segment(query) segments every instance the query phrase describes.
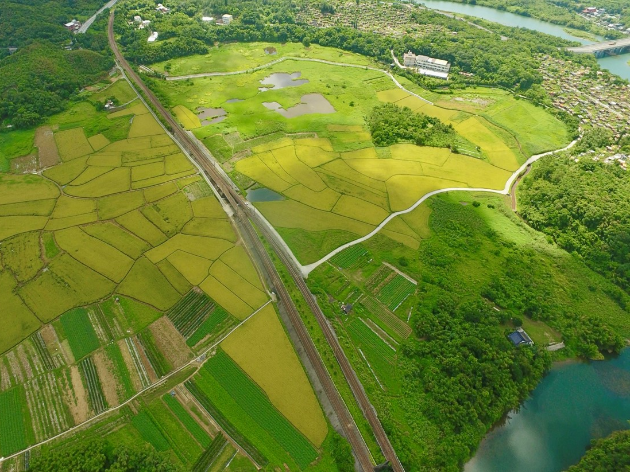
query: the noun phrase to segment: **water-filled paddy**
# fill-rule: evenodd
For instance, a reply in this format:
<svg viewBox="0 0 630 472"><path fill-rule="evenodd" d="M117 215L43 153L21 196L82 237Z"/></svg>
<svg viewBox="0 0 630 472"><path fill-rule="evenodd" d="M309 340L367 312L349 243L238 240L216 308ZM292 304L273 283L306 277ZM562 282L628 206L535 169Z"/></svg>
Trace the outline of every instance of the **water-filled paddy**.
<svg viewBox="0 0 630 472"><path fill-rule="evenodd" d="M335 109L323 95L316 93L303 95L300 103L285 110L278 102L263 102L263 105L268 109L273 110L280 114L286 118L292 118L304 115L317 113L322 114L328 114L335 113Z"/></svg>
<svg viewBox="0 0 630 472"><path fill-rule="evenodd" d="M260 82L264 87L259 88L260 91L266 91L271 89L276 90L288 87L295 87L309 83L309 79L299 79L301 72L294 72L290 74L286 73L274 73L264 78Z"/></svg>

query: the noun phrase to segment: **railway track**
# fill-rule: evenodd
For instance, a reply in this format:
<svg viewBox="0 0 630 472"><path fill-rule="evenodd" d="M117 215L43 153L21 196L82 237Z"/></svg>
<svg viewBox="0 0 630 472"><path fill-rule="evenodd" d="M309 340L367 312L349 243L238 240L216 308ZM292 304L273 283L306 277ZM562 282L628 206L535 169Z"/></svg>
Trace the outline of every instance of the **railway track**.
<svg viewBox="0 0 630 472"><path fill-rule="evenodd" d="M256 212L250 209L242 197L208 159L205 153L198 145L180 126L130 66L118 49L113 31L114 11L110 13L108 28L109 44L119 64L128 76L144 94L170 127L174 136L203 170L206 175L228 202L234 212L234 219L242 236L247 240L249 249L254 251L263 267L259 267L271 283L280 302L283 306L332 407L351 446L356 459L361 469L366 472L374 469L371 455L352 417L334 384L288 292L252 224L254 222L280 259L287 268L317 320L337 360L357 402L373 430L376 439L385 457L395 472L405 472L361 384L327 320L307 286L301 274L267 225Z"/></svg>

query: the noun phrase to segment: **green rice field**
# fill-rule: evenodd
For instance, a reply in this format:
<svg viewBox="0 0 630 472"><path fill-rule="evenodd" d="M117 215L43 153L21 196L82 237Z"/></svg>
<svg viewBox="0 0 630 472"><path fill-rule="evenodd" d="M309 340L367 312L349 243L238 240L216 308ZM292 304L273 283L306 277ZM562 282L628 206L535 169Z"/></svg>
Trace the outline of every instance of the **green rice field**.
<svg viewBox="0 0 630 472"><path fill-rule="evenodd" d="M64 333L66 336L75 359L79 360L97 349L100 344L86 310L82 308L78 308L65 313L60 319Z"/></svg>

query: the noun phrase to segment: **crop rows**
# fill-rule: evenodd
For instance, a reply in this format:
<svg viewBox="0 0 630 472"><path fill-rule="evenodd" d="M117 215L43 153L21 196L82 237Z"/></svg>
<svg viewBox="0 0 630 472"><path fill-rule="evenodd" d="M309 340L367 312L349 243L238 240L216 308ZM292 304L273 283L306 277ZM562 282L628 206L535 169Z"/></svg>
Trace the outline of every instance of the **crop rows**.
<svg viewBox="0 0 630 472"><path fill-rule="evenodd" d="M100 380L97 374L95 366L91 357L87 357L78 364L85 381L91 405L96 414L99 414L108 408L103 393Z"/></svg>
<svg viewBox="0 0 630 472"><path fill-rule="evenodd" d="M226 329L235 324L234 318L218 305L213 312L198 328L187 340L187 344L192 347L204 339L206 336L211 335L214 337L218 335Z"/></svg>
<svg viewBox="0 0 630 472"><path fill-rule="evenodd" d="M148 412L142 409L132 420L132 424L140 433L143 438L152 445L154 446L157 451L165 451L171 448L168 441L157 426Z"/></svg>
<svg viewBox="0 0 630 472"><path fill-rule="evenodd" d="M202 447L206 448L210 445L212 441L209 435L193 418L177 399L168 394L163 396L163 400L172 412L181 422L194 438L200 443Z"/></svg>
<svg viewBox="0 0 630 472"><path fill-rule="evenodd" d="M27 402L32 419L37 439L42 440L66 430L70 426L67 414L66 406L62 400L62 395L54 373L50 372L35 379L25 385L25 391Z"/></svg>
<svg viewBox="0 0 630 472"><path fill-rule="evenodd" d="M381 265L370 277L365 283L365 288L372 292L378 291L381 285L385 282L388 277L392 276L393 271L385 265Z"/></svg>
<svg viewBox="0 0 630 472"><path fill-rule="evenodd" d="M361 302L364 308L372 314L394 333L403 339L407 338L411 333L411 328L393 313L371 297L367 296Z"/></svg>
<svg viewBox="0 0 630 472"><path fill-rule="evenodd" d="M395 277L382 287L378 294L378 299L391 309L394 312L405 300L409 296L415 291L416 286L404 277L398 274Z"/></svg>
<svg viewBox="0 0 630 472"><path fill-rule="evenodd" d="M187 339L191 336L212 313L216 305L208 296L202 293L192 290L168 312L168 317L173 323L177 330Z"/></svg>
<svg viewBox="0 0 630 472"><path fill-rule="evenodd" d="M115 368L115 375L124 393L125 398L131 397L136 392L130 377L128 368L123 357L118 343L111 343L105 347L105 352L107 356L113 364Z"/></svg>
<svg viewBox="0 0 630 472"><path fill-rule="evenodd" d="M243 436L229 420L220 411L195 381L189 381L184 382L186 387L192 395L196 398L199 403L227 434L235 440L241 448L247 452L261 467L265 465L269 462L248 439Z"/></svg>
<svg viewBox="0 0 630 472"><path fill-rule="evenodd" d="M31 336L31 340L34 347L43 365L46 370L51 370L55 368L55 365L52 357L47 349L43 339L39 331Z"/></svg>
<svg viewBox="0 0 630 472"><path fill-rule="evenodd" d="M221 453L227 444L227 439L223 435L219 433L196 462L192 468L192 472L205 472L209 469L212 464Z"/></svg>
<svg viewBox="0 0 630 472"><path fill-rule="evenodd" d="M111 341L115 339L115 337L111 329L103 311L100 305L96 305L93 310L97 323L100 327L102 331L103 336L107 342Z"/></svg>
<svg viewBox="0 0 630 472"><path fill-rule="evenodd" d="M150 363L154 369L157 376L160 377L164 376L171 368L170 364L156 346L152 335L149 330L145 330L137 334L139 340Z"/></svg>
<svg viewBox="0 0 630 472"><path fill-rule="evenodd" d="M0 455L5 457L26 447L27 445L27 434L25 422L22 413L25 407L20 394L22 388L18 387L0 394Z"/></svg>
<svg viewBox="0 0 630 472"><path fill-rule="evenodd" d="M131 338L125 338L125 342L130 353L132 360L140 379L142 387L144 388L148 387L151 383L150 379L141 360L135 344Z"/></svg>
<svg viewBox="0 0 630 472"><path fill-rule="evenodd" d="M71 348L73 354L76 360L78 360L88 355L99 347L99 342L86 310L82 308L78 308L70 311L61 316L60 321Z"/></svg>
<svg viewBox="0 0 630 472"><path fill-rule="evenodd" d="M350 268L357 264L362 257L369 254L367 250L360 245L356 245L349 248L334 256L331 260L333 264L342 269Z"/></svg>
<svg viewBox="0 0 630 472"><path fill-rule="evenodd" d="M394 364L395 360L395 350L386 343L375 333L360 319L354 318L346 327L348 332L355 341L358 341L365 351L369 354L368 357L382 359L391 364Z"/></svg>
<svg viewBox="0 0 630 472"><path fill-rule="evenodd" d="M204 367L215 379L249 417L267 432L296 462L303 469L317 457L317 453L308 441L273 405L261 389L249 379L245 373L224 352L220 351L213 358L208 361Z"/></svg>

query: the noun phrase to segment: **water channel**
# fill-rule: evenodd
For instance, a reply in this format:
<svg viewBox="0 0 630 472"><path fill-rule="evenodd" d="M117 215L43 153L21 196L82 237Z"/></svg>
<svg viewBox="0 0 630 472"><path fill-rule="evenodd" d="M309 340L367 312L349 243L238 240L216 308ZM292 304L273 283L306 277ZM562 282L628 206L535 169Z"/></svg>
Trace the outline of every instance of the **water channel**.
<svg viewBox="0 0 630 472"><path fill-rule="evenodd" d="M617 430L630 428L630 347L616 359L600 362L583 363L575 362L556 365L537 387L530 398L523 403L518 411L510 414L505 422L490 432L482 442L475 456L465 467L465 472L559 472L578 462L593 439L604 437ZM439 0L421 0L427 7L453 13L468 15L514 27L523 27L585 44L591 41L569 35L561 26L487 7ZM600 66L623 78L630 80L629 54L598 59Z"/></svg>
<svg viewBox="0 0 630 472"><path fill-rule="evenodd" d="M593 42L573 36L565 31L562 26L556 25L536 19L515 14L483 6L459 3L441 0L421 0L417 2L423 4L430 8L458 14L463 14L479 18L513 27L522 27L538 31L563 38L569 40L576 41L582 44L589 44ZM614 56L598 59L599 66L621 77L630 80L630 67L627 62L630 61L630 54L625 54L618 56Z"/></svg>

